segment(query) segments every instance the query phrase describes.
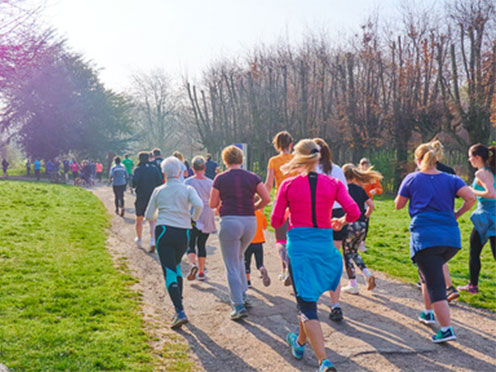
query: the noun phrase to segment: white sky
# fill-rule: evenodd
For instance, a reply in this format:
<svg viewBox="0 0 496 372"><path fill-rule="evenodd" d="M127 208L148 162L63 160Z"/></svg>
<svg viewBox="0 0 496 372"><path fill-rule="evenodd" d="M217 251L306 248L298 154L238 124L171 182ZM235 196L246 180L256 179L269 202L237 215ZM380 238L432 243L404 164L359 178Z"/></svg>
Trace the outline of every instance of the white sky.
<svg viewBox="0 0 496 372"><path fill-rule="evenodd" d="M149 71L158 67L173 76L187 75L195 79L208 64L224 56L242 56L244 50L261 43L270 44L282 38L297 43L305 33L326 30L334 37L359 31L359 25L377 8L383 18L396 17L400 3L413 0L192 0L46 0L45 18L47 23L57 29L60 35L66 38L70 47L92 61L101 69L101 78L108 88L123 90L129 85L129 74L138 71ZM417 0L421 2L432 3L437 0Z"/></svg>

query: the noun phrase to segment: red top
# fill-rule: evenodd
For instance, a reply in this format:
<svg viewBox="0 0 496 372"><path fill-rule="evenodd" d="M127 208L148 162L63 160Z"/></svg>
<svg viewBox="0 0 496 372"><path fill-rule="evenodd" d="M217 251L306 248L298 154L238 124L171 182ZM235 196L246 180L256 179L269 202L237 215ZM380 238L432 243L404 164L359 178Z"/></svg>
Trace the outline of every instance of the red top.
<svg viewBox="0 0 496 372"><path fill-rule="evenodd" d="M285 220L285 210L289 207L290 214L289 221L289 229L296 227L314 227L312 209L312 196L310 184L308 176L299 176L288 178L282 183L279 189L275 205L272 212L271 221L271 225L276 228L284 224ZM339 203L346 213L346 221L351 222L356 221L360 216L360 211L357 205L347 191L345 186L341 181L319 173L317 179L315 197L315 207L316 223L318 228L331 228L332 208L335 200Z"/></svg>

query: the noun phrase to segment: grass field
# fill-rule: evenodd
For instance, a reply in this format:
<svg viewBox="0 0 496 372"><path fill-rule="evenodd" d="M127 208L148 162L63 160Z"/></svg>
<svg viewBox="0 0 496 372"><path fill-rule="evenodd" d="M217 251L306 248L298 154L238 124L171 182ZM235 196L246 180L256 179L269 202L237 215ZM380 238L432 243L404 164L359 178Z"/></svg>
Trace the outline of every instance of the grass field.
<svg viewBox="0 0 496 372"><path fill-rule="evenodd" d="M0 181L0 237L0 361L12 371L152 371L153 363L148 338L143 329L143 321L138 312L140 301L138 294L129 289L134 279L114 266L110 256L105 247L106 236L105 229L110 224L104 206L95 196L79 188L27 182Z"/></svg>
<svg viewBox="0 0 496 372"><path fill-rule="evenodd" d="M414 284L418 281L417 269L412 263L409 257L409 232L408 228L410 221L407 207L399 212L394 207L393 198L386 197L379 200L375 200L376 208L372 215L367 243L367 252L361 253L366 265L373 269L381 271L388 274L392 277ZM479 293L475 295L463 293L459 299L476 307L485 308L496 313L496 263L492 256L488 242L481 255L482 267L479 282ZM471 212L467 212L459 221L462 238L462 250L450 261L449 266L453 282L455 286L467 284L468 280L469 238L473 226L469 218ZM270 222L271 205L265 208L265 214ZM461 204L461 200L457 200L457 207Z"/></svg>

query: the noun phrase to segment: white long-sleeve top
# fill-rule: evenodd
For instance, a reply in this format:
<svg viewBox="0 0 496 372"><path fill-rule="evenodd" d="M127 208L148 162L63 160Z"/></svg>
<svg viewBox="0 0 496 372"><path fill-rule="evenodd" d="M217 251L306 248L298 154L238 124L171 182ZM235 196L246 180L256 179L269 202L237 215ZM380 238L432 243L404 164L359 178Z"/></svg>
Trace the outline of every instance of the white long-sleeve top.
<svg viewBox="0 0 496 372"><path fill-rule="evenodd" d="M157 208L158 212L157 225L165 225L178 228L192 229L191 219L197 220L203 208L203 203L196 191L193 187L185 185L178 179L168 179L165 184L155 188L152 194L145 212L145 219L150 220L154 220ZM192 213L189 212L192 207L193 209Z"/></svg>

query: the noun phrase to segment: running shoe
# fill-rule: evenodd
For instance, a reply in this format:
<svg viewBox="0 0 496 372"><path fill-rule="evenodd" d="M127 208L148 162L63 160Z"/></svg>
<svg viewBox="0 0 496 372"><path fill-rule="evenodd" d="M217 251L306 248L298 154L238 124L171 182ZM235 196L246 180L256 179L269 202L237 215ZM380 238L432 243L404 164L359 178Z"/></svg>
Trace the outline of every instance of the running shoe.
<svg viewBox="0 0 496 372"><path fill-rule="evenodd" d="M231 319L234 320L240 320L247 317L248 315L247 311L244 305L237 305L230 314Z"/></svg>
<svg viewBox="0 0 496 372"><path fill-rule="evenodd" d="M340 306L335 306L337 307L332 308L329 316L329 319L333 321L339 321L343 320L343 315L342 310Z"/></svg>
<svg viewBox="0 0 496 372"><path fill-rule="evenodd" d="M136 237L135 240L134 240L137 247L138 248L142 248L142 240L140 238Z"/></svg>
<svg viewBox="0 0 496 372"><path fill-rule="evenodd" d="M266 268L265 267L261 267L260 271L261 273L264 286L268 287L271 283L271 280L269 276Z"/></svg>
<svg viewBox="0 0 496 372"><path fill-rule="evenodd" d="M286 339L287 342L291 348L292 355L297 359L302 359L304 355L305 345L299 345L297 341L298 336L297 334L293 332L289 332Z"/></svg>
<svg viewBox="0 0 496 372"><path fill-rule="evenodd" d="M435 318L434 313L427 313L424 311L423 311L419 313L418 320L423 323L426 324L435 324Z"/></svg>
<svg viewBox="0 0 496 372"><path fill-rule="evenodd" d="M467 292L470 294L476 294L479 292L478 287L479 286L475 286L469 283L464 286L461 286L457 287L457 290L461 292Z"/></svg>
<svg viewBox="0 0 496 372"><path fill-rule="evenodd" d="M124 217L125 209L123 208L121 208L120 216L123 217Z"/></svg>
<svg viewBox="0 0 496 372"><path fill-rule="evenodd" d="M244 305L246 309L250 309L253 308L253 304L248 296L246 296L243 301L244 301Z"/></svg>
<svg viewBox="0 0 496 372"><path fill-rule="evenodd" d="M456 340L456 336L454 332L452 327L451 326L445 331L439 330L436 335L432 336L432 341L435 343L441 343L446 342L452 340Z"/></svg>
<svg viewBox="0 0 496 372"><path fill-rule="evenodd" d="M119 214L119 209L117 208L116 207L115 212L118 216Z"/></svg>
<svg viewBox="0 0 496 372"><path fill-rule="evenodd" d="M156 245L155 240L153 239L151 239L149 245L149 253L153 253L155 251Z"/></svg>
<svg viewBox="0 0 496 372"><path fill-rule="evenodd" d="M197 279L201 281L205 281L206 277L205 273L201 272L199 274L198 272Z"/></svg>
<svg viewBox="0 0 496 372"><path fill-rule="evenodd" d="M365 247L365 243L363 240L360 244L358 249L360 250L358 251L365 252L367 251L366 245Z"/></svg>
<svg viewBox="0 0 496 372"><path fill-rule="evenodd" d="M252 285L250 280L247 280L247 284L248 288L252 288Z"/></svg>
<svg viewBox="0 0 496 372"><path fill-rule="evenodd" d="M353 286L349 285L342 288L342 291L349 294L358 295L359 293L358 287L357 286Z"/></svg>
<svg viewBox="0 0 496 372"><path fill-rule="evenodd" d="M335 372L337 371L334 365L327 359L326 359L322 361L317 372Z"/></svg>
<svg viewBox="0 0 496 372"><path fill-rule="evenodd" d="M420 281L419 280L416 284L416 287L419 289L423 288L422 287L422 285Z"/></svg>
<svg viewBox="0 0 496 372"><path fill-rule="evenodd" d="M367 279L368 285L367 289L369 290L373 290L376 286L375 277L373 275L369 275Z"/></svg>
<svg viewBox="0 0 496 372"><path fill-rule="evenodd" d="M458 292L453 286L450 287L446 289L447 298L448 302L450 302L456 299L460 296Z"/></svg>
<svg viewBox="0 0 496 372"><path fill-rule="evenodd" d="M292 284L291 277L289 274L289 270L287 268L284 273L283 282L284 280L284 285L286 286L290 286Z"/></svg>
<svg viewBox="0 0 496 372"><path fill-rule="evenodd" d="M188 321L188 320L184 312L185 311L180 311L174 316L173 321L170 327L173 329L177 329L181 327L183 325L189 322Z"/></svg>
<svg viewBox="0 0 496 372"><path fill-rule="evenodd" d="M198 267L196 265L192 265L189 273L187 277L187 280L191 281L195 279L198 272Z"/></svg>

